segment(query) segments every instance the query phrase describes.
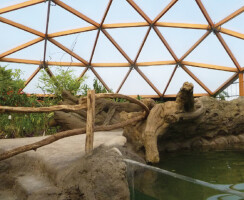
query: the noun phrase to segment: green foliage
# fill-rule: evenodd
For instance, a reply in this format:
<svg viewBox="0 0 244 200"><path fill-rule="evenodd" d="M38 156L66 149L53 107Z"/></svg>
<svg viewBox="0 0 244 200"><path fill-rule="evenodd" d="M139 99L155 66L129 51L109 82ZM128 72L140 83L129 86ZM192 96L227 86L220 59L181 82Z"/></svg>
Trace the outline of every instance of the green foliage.
<svg viewBox="0 0 244 200"><path fill-rule="evenodd" d="M226 100L226 97L230 97L229 96L228 92L224 91L221 92L215 97L221 100Z"/></svg>
<svg viewBox="0 0 244 200"><path fill-rule="evenodd" d="M22 114L14 113L8 114L4 113L0 115L0 138L8 138L30 136L39 135L44 133L48 134L51 133L56 132L56 128L51 128L47 125L52 117L53 113L40 113ZM35 95L29 97L21 91L24 86L24 80L20 79L21 70L16 70L6 69L6 67L0 67L0 105L5 106L33 107L39 107L53 105L54 101L47 98L43 100L39 100Z"/></svg>
<svg viewBox="0 0 244 200"><path fill-rule="evenodd" d="M61 69L57 69L57 74L54 78L50 78L50 77L45 71L41 71L41 75L39 78L39 82L43 85L42 87L39 83L38 88L40 88L45 93L54 94L58 97L57 98L61 99L61 95L64 89L65 90L70 91L73 95L77 95L79 93L83 95L85 94L87 89L87 85L82 84L86 78L86 77L81 78L83 79L78 80L74 75L74 71L70 69L63 69L59 68Z"/></svg>

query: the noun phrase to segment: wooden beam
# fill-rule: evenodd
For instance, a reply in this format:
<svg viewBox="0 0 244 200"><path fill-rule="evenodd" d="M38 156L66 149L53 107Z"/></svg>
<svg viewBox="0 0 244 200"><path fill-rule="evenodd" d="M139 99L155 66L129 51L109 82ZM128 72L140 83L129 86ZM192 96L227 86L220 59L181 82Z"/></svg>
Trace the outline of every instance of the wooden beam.
<svg viewBox="0 0 244 200"><path fill-rule="evenodd" d="M90 67L91 70L97 78L102 84L106 89L109 93L110 89L104 81L96 71L93 67Z"/></svg>
<svg viewBox="0 0 244 200"><path fill-rule="evenodd" d="M74 57L75 58L83 63L85 64L83 65L88 65L88 62L82 58L78 55L76 54L72 51L66 47L62 45L62 44L51 38L48 39L48 40L55 45L66 52L67 53Z"/></svg>
<svg viewBox="0 0 244 200"><path fill-rule="evenodd" d="M33 34L44 38L45 36L45 34L29 27L23 25L10 20L3 17L0 17L0 22L2 22L15 27L25 31Z"/></svg>
<svg viewBox="0 0 244 200"><path fill-rule="evenodd" d="M51 0L55 3L66 10L80 18L85 21L97 27L101 26L99 24L99 23L96 22L83 14L71 7L66 4L60 0Z"/></svg>
<svg viewBox="0 0 244 200"><path fill-rule="evenodd" d="M120 85L117 90L116 93L120 93L119 92L127 79L130 74L132 70L132 68L130 68L126 74Z"/></svg>
<svg viewBox="0 0 244 200"><path fill-rule="evenodd" d="M88 67L86 67L78 78L78 80L81 80L82 78L88 70Z"/></svg>
<svg viewBox="0 0 244 200"><path fill-rule="evenodd" d="M96 47L98 40L101 30L99 29L97 32L97 33L94 43L93 47L89 61L89 65L91 65L91 61L92 62Z"/></svg>
<svg viewBox="0 0 244 200"><path fill-rule="evenodd" d="M127 0L128 3L137 11L140 16L141 14L141 17L145 19L150 25L152 21L146 14L145 14L143 10L141 10L141 8L132 0Z"/></svg>
<svg viewBox="0 0 244 200"><path fill-rule="evenodd" d="M73 66L76 67L74 66L79 67L83 67L87 66L82 63L69 62L65 62L53 61L48 61L48 63L47 61L48 65L55 66L65 66L63 67L67 66L68 67Z"/></svg>
<svg viewBox="0 0 244 200"><path fill-rule="evenodd" d="M191 62L187 61L182 61L181 63L185 65L196 67L211 69L225 71L233 72L237 72L239 71L235 68L228 67L215 65L202 63Z"/></svg>
<svg viewBox="0 0 244 200"><path fill-rule="evenodd" d="M37 38L21 45L10 50L1 54L0 53L0 58L2 58L14 53L28 47L33 45L45 39L41 38L43 37L38 37L40 38Z"/></svg>
<svg viewBox="0 0 244 200"><path fill-rule="evenodd" d="M102 19L100 25L101 28L105 20L109 10L113 1L114 0L110 0L108 4Z"/></svg>
<svg viewBox="0 0 244 200"><path fill-rule="evenodd" d="M142 77L151 87L159 96L162 96L160 92L154 85L146 76L138 67L135 67L135 69Z"/></svg>
<svg viewBox="0 0 244 200"><path fill-rule="evenodd" d="M217 27L218 27L229 21L235 17L239 15L243 12L244 12L244 6L243 6L237 10L226 17L214 25Z"/></svg>
<svg viewBox="0 0 244 200"><path fill-rule="evenodd" d="M198 46L198 45L212 32L208 31L193 45L179 60L180 62L184 59Z"/></svg>
<svg viewBox="0 0 244 200"><path fill-rule="evenodd" d="M155 25L159 27L164 27L179 28L194 29L198 29L205 30L209 29L209 25L202 24L198 24L182 23L176 23L160 22L156 22Z"/></svg>
<svg viewBox="0 0 244 200"><path fill-rule="evenodd" d="M128 63L91 63L91 66L94 67L129 67L132 65Z"/></svg>
<svg viewBox="0 0 244 200"><path fill-rule="evenodd" d="M196 2L198 5L205 18L211 27L213 27L213 22L208 13L201 1L202 0L196 0Z"/></svg>
<svg viewBox="0 0 244 200"><path fill-rule="evenodd" d="M104 29L121 28L125 28L136 27L144 27L150 25L146 22L137 22L133 23L119 23L107 24L103 24L102 27Z"/></svg>
<svg viewBox="0 0 244 200"><path fill-rule="evenodd" d="M21 8L23 8L34 5L47 1L45 0L31 0L21 3L10 6L3 8L0 9L0 14L2 14L12 11L17 10Z"/></svg>
<svg viewBox="0 0 244 200"><path fill-rule="evenodd" d="M95 90L88 90L87 95L87 114L86 131L86 136L85 149L85 153L88 154L92 152L93 150L94 133L95 121Z"/></svg>
<svg viewBox="0 0 244 200"><path fill-rule="evenodd" d="M243 72L240 72L239 75L239 94L240 96L244 96L244 83Z"/></svg>
<svg viewBox="0 0 244 200"><path fill-rule="evenodd" d="M233 75L219 87L213 92L214 97L216 95L225 89L236 80L238 79L238 73L236 73Z"/></svg>
<svg viewBox="0 0 244 200"><path fill-rule="evenodd" d="M177 69L178 65L177 64L174 68L174 69L169 79L163 92L162 95L164 97L167 90L170 84L175 73Z"/></svg>
<svg viewBox="0 0 244 200"><path fill-rule="evenodd" d="M173 60L171 61L161 61L147 62L141 62L135 64L138 66L148 66L163 65L173 65L177 63Z"/></svg>
<svg viewBox="0 0 244 200"><path fill-rule="evenodd" d="M188 68L183 65L181 66L183 70L187 73L201 86L209 95L213 95L213 92L203 83L191 72Z"/></svg>
<svg viewBox="0 0 244 200"><path fill-rule="evenodd" d="M39 72L41 69L40 65L32 74L25 82L24 85L26 87L36 75L38 72L39 74ZM24 89L24 88L23 87L23 89Z"/></svg>
<svg viewBox="0 0 244 200"><path fill-rule="evenodd" d="M241 70L241 66L240 65L234 56L232 52L224 40L220 34L221 33L216 32L216 35L222 45L233 62L239 71Z"/></svg>
<svg viewBox="0 0 244 200"><path fill-rule="evenodd" d="M65 31L58 32L54 33L48 34L48 38L50 38L62 36L74 34L79 33L86 32L90 31L95 30L98 28L94 26L88 26L90 27L85 27L81 28L73 29Z"/></svg>
<svg viewBox="0 0 244 200"><path fill-rule="evenodd" d="M172 0L162 11L158 14L152 22L152 24L155 24L168 10L179 0Z"/></svg>
<svg viewBox="0 0 244 200"><path fill-rule="evenodd" d="M221 27L220 32L226 34L237 38L242 39L244 40L244 34L234 31L224 28Z"/></svg>
<svg viewBox="0 0 244 200"><path fill-rule="evenodd" d="M2 58L1 57L0 62L6 62L17 63L30 64L39 65L43 62L36 60L30 60L22 59L8 58Z"/></svg>
<svg viewBox="0 0 244 200"><path fill-rule="evenodd" d="M145 36L139 49L134 60L134 65L136 63L138 58L145 43L151 30L151 27L149 27Z"/></svg>
<svg viewBox="0 0 244 200"><path fill-rule="evenodd" d="M132 66L133 64L133 62L130 58L123 50L117 43L110 35L106 30L102 29L102 31L105 35L111 42L118 50L125 58Z"/></svg>
<svg viewBox="0 0 244 200"><path fill-rule="evenodd" d="M209 96L209 94L207 93L194 93L193 96L196 97ZM167 94L169 95L164 95L164 98L176 98L177 94Z"/></svg>
<svg viewBox="0 0 244 200"><path fill-rule="evenodd" d="M176 55L169 45L168 43L161 33L158 28L154 26L155 27L153 27L158 36L168 50L176 62L178 62L179 61Z"/></svg>

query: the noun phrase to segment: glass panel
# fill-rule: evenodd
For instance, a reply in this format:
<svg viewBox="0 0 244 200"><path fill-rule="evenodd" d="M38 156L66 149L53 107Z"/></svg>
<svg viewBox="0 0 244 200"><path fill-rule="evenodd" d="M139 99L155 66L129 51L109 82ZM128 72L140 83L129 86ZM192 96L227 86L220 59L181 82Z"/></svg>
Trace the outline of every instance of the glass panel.
<svg viewBox="0 0 244 200"><path fill-rule="evenodd" d="M172 56L171 55L157 35L154 30L151 30L146 41L142 50L138 58L138 62L157 61L173 60Z"/></svg>
<svg viewBox="0 0 244 200"><path fill-rule="evenodd" d="M182 1L179 1L163 16L162 17L159 21L164 22L171 22L194 23L207 24L207 22L205 18L195 1L184 0L180 0Z"/></svg>
<svg viewBox="0 0 244 200"><path fill-rule="evenodd" d="M195 62L199 62L202 63L219 65L224 66L236 68L234 64L218 39L212 32L202 43L187 56L184 60Z"/></svg>

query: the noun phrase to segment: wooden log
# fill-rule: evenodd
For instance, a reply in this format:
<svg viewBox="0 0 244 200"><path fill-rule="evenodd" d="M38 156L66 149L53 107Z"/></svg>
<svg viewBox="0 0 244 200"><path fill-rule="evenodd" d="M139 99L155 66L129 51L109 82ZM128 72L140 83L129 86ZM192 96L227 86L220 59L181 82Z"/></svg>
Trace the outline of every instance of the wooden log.
<svg viewBox="0 0 244 200"><path fill-rule="evenodd" d="M88 90L87 97L87 115L86 132L86 137L85 150L86 154L92 152L93 148L94 132L95 113L95 90Z"/></svg>
<svg viewBox="0 0 244 200"><path fill-rule="evenodd" d="M12 112L19 113L42 113L46 112L61 111L74 111L86 108L86 104L80 104L78 105L59 105L48 107L16 107L4 106L0 106L0 113Z"/></svg>

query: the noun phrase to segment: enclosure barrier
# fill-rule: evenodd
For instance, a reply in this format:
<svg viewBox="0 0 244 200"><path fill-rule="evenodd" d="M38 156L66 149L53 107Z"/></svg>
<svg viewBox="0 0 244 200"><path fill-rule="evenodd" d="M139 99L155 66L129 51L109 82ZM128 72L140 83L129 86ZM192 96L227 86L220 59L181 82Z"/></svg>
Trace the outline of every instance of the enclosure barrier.
<svg viewBox="0 0 244 200"><path fill-rule="evenodd" d="M87 108L87 119L86 128L82 128L69 130L57 133L37 142L19 147L5 152L0 155L0 161L30 150L36 150L36 149L54 142L60 139L67 137L86 133L85 152L88 153L92 152L93 149L94 131L109 131L114 129L121 128L141 120L145 118L149 113L149 109L145 104L138 100L128 96L120 94L104 93L99 94L95 94L95 90L89 90L87 97L81 98L78 105L62 105L46 107L37 108L33 107L18 107L0 106L0 113L7 113L11 112L22 113L39 113L43 112L64 111L75 111ZM125 99L142 107L144 111L139 115L130 119L112 125L102 126L94 126L95 118L95 98L121 98Z"/></svg>

